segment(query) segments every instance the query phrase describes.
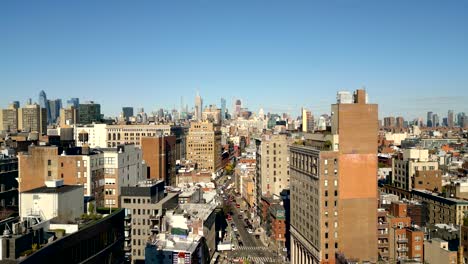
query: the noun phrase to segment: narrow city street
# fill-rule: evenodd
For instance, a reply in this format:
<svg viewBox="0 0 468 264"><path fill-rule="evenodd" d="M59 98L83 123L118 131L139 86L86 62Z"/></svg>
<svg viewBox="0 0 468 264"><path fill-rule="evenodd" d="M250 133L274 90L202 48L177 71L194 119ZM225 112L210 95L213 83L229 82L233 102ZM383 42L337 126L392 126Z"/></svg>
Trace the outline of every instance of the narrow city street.
<svg viewBox="0 0 468 264"><path fill-rule="evenodd" d="M241 202L241 197L235 195L232 187L230 190L223 190L227 198L222 200L225 206L231 214L231 219L228 223L227 231L233 245L233 250L231 251L221 252L221 256L218 263L285 263L277 254L263 244L260 238L256 238L253 232L249 233L245 219L247 215L244 211L248 208L244 208ZM234 182L233 176L230 180L226 174L225 176L220 177L217 181L218 186L228 186ZM236 204L240 204L240 208L237 208ZM229 197L234 198L230 201ZM249 219L251 224L252 219Z"/></svg>

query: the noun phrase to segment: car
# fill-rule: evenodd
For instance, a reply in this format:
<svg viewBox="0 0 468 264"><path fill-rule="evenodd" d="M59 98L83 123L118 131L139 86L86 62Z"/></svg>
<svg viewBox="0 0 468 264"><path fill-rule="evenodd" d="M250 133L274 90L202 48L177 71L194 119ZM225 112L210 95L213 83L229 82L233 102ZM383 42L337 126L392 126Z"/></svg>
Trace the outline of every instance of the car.
<svg viewBox="0 0 468 264"><path fill-rule="evenodd" d="M245 212L242 210L239 211L241 214Z"/></svg>
<svg viewBox="0 0 468 264"><path fill-rule="evenodd" d="M234 232L238 232L238 228L236 227L233 228Z"/></svg>
<svg viewBox="0 0 468 264"><path fill-rule="evenodd" d="M239 241L238 244L238 246L243 246L243 242L241 241Z"/></svg>
<svg viewBox="0 0 468 264"><path fill-rule="evenodd" d="M248 228L247 231L250 235L251 234L253 233L253 230L250 228Z"/></svg>
<svg viewBox="0 0 468 264"><path fill-rule="evenodd" d="M244 217L242 215L238 215L238 219L242 219Z"/></svg>
<svg viewBox="0 0 468 264"><path fill-rule="evenodd" d="M236 208L240 208L240 204L236 204Z"/></svg>

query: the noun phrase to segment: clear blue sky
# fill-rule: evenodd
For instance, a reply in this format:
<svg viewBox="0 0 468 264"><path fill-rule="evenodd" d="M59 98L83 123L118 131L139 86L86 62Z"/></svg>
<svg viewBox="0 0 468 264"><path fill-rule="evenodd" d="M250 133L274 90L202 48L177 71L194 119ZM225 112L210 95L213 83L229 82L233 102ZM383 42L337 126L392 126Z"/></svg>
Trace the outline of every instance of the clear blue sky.
<svg viewBox="0 0 468 264"><path fill-rule="evenodd" d="M197 88L207 104L218 103L223 95L231 106L233 97L240 97L256 113L260 107L274 111L290 111L296 115L302 105L311 108L315 114L328 113L337 90L353 90L365 85L371 101L379 104L381 116L392 114L408 117L425 116L425 111L432 110L445 116L448 109L468 112L468 1L461 0L447 1L409 0L379 1L338 0L318 1L258 1L254 0L178 1L6 1L0 1L0 106L5 107L10 101L19 100L23 103L31 96L36 102L40 90L45 90L49 98L63 98L78 97L82 100L93 100L101 103L105 115L119 114L121 106L144 107L148 111L160 108L179 107L180 95L192 107Z"/></svg>

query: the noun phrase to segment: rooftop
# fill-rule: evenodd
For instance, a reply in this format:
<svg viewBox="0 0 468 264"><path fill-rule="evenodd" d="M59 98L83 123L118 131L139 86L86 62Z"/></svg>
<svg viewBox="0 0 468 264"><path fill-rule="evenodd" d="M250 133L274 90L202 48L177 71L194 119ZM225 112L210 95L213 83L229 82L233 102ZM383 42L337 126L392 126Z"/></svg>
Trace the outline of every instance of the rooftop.
<svg viewBox="0 0 468 264"><path fill-rule="evenodd" d="M76 189L83 188L83 186L79 185L61 185L63 186L55 187L47 187L45 186L22 192L23 193L35 193L33 194L40 193L48 193L52 194L57 193L65 193Z"/></svg>
<svg viewBox="0 0 468 264"><path fill-rule="evenodd" d="M208 218L216 208L217 206L214 204L203 204L187 203L185 204L181 204L180 203L179 208L183 210L192 216L195 217L202 219L204 221L208 219Z"/></svg>

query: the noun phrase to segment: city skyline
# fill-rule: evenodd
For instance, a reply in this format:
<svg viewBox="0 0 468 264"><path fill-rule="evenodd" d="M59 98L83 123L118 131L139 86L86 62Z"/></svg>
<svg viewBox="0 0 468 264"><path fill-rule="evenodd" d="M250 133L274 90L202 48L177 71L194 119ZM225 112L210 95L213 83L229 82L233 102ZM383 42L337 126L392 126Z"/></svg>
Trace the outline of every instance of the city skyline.
<svg viewBox="0 0 468 264"><path fill-rule="evenodd" d="M5 37L0 46L0 86L3 92L0 103L4 108L13 100L25 101L31 97L35 101L40 90L46 90L49 99L77 97L84 101L93 100L102 104L104 115L117 116L124 104L147 109L178 108L180 95L187 102L192 102L197 89L206 104L218 104L221 97L226 98L229 106L232 98L243 98L243 104L256 113L261 107L267 112L290 112L296 116L304 105L315 115L328 112L328 105L335 101L334 94L340 90L353 90L364 86L371 95L370 102L380 104L379 119L388 116L403 116L408 120L424 116L428 110L441 114L452 108L456 112L468 112L464 104L468 99L465 95L468 69L468 37L465 33L467 3L460 1L448 4L433 2L393 2L389 4L366 1L357 3L298 3L292 6L270 1L267 5L261 2L211 3L206 2L178 3L167 2L130 4L115 2L111 4L84 2L72 4L30 3L26 6L11 2L1 4L0 19L5 27L0 27L0 34Z"/></svg>
<svg viewBox="0 0 468 264"><path fill-rule="evenodd" d="M419 115L413 115L416 117L410 118L404 114L399 115L390 113L391 114L383 116L379 112L379 119L383 124L386 117L403 117L405 121L411 122L417 119L422 119L425 126L427 122L427 113L437 114L440 119L440 123L442 126L442 119L448 116L449 111L453 111L455 121L458 113L466 113L466 111L459 111L452 109L448 109L444 112L437 112L429 110ZM257 115L260 110L263 110L265 114L269 113L274 114L278 114L285 113L290 114L292 118L301 118L303 107L298 111L295 109L282 109L286 111L266 111L267 108L252 109L243 104L242 106L251 111ZM37 102L34 98L29 98L23 102L20 100L11 101L6 104L9 105L15 102L19 102L21 106L28 104L30 100L33 104L35 103L41 105L40 101L43 94L47 95L47 91L41 90L37 98ZM134 106L122 105L119 112L114 115L109 115L104 113L104 117L115 118L120 117L120 114L124 113L124 108L131 108L136 111L139 109L145 109L144 107L138 106ZM172 110L180 111L180 107L174 106L169 108L157 106L144 112L149 113L157 113L162 109L167 110L169 114ZM78 98L56 98L54 99L46 99L46 101L52 101L59 100L68 101L77 99L84 103L89 102L94 102L100 104L104 109L106 105L93 100L85 101ZM330 114L330 112L311 112L313 116L317 117ZM216 105L219 109L223 108L221 104L213 103L203 105L203 111L212 105ZM194 114L196 114L196 108L195 104L192 105L188 104L189 110ZM199 96L203 101L203 96L197 91L195 95L195 101ZM232 115L234 113L226 106L226 111ZM231 103L233 106L235 102L240 98L234 99L234 97ZM336 102L336 97L334 101L328 102L332 104ZM227 100L224 98L220 97L220 100ZM369 103L373 103L370 99Z"/></svg>

